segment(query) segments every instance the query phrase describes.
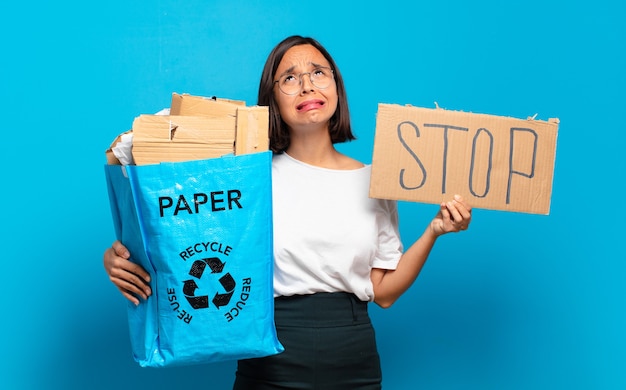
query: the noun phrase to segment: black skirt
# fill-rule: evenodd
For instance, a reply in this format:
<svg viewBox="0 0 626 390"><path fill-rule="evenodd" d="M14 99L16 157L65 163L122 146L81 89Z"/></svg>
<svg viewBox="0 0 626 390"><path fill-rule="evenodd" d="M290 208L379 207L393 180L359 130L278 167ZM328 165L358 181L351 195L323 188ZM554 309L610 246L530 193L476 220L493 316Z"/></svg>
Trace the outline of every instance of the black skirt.
<svg viewBox="0 0 626 390"><path fill-rule="evenodd" d="M355 295L346 293L317 293L317 294L275 298L275 320L278 337L285 348L284 352L268 357L242 360L238 361L234 390L281 389L301 389L348 390L355 389L372 390L381 388L382 377L374 330L367 311L367 302L360 301Z"/></svg>

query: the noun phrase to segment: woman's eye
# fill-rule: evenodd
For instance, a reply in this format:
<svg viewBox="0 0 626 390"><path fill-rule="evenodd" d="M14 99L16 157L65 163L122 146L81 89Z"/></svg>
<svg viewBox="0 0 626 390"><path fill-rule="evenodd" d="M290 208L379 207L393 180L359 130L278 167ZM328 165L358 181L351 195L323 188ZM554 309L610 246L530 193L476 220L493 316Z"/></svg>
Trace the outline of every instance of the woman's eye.
<svg viewBox="0 0 626 390"><path fill-rule="evenodd" d="M296 77L293 75L287 75L283 76L283 84L290 84L295 82L296 81Z"/></svg>

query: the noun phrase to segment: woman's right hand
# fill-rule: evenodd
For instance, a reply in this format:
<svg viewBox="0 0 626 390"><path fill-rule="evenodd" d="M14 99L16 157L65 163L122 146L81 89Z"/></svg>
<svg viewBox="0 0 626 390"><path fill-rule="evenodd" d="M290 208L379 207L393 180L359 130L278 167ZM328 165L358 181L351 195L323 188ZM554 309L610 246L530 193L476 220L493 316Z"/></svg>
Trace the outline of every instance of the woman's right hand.
<svg viewBox="0 0 626 390"><path fill-rule="evenodd" d="M150 275L143 267L129 260L130 254L126 247L119 241L115 241L112 246L105 251L103 257L104 267L112 283L119 289L123 296L136 305L140 303L138 296L145 300L151 295L150 280Z"/></svg>

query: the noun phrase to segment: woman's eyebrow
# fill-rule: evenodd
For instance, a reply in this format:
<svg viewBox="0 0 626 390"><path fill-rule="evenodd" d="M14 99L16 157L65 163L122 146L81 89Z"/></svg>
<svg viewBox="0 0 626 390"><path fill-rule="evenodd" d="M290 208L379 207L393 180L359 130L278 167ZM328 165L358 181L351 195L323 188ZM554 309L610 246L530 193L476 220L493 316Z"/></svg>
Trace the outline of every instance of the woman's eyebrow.
<svg viewBox="0 0 626 390"><path fill-rule="evenodd" d="M297 65L293 65L284 71L278 76L280 76L288 74L292 74L297 67ZM310 64L314 69L322 67L326 67L330 68L330 66L320 64L313 62L309 62L309 66Z"/></svg>
<svg viewBox="0 0 626 390"><path fill-rule="evenodd" d="M277 76L280 77L284 75L291 74L292 74L294 70L297 67L294 65L285 70Z"/></svg>
<svg viewBox="0 0 626 390"><path fill-rule="evenodd" d="M284 73L294 73L292 72L296 69L296 65L293 65L283 72Z"/></svg>

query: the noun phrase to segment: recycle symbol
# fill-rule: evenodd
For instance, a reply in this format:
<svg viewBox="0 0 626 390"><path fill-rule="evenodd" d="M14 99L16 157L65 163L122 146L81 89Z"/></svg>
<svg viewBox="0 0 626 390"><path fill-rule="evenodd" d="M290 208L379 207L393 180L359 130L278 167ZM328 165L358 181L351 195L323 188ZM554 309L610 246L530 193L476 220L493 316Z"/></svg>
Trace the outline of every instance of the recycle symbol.
<svg viewBox="0 0 626 390"><path fill-rule="evenodd" d="M199 280L201 279L208 264L212 274L221 274L226 263L222 263L218 257L212 257L194 261L189 272L189 275ZM184 280L183 291L185 297L191 306L195 309L209 308L209 299L208 295L196 296L195 291L199 288L194 279ZM219 309L220 307L228 304L234 292L236 283L230 273L227 273L219 278L219 282L226 292L222 293L217 292L212 300L213 304Z"/></svg>

